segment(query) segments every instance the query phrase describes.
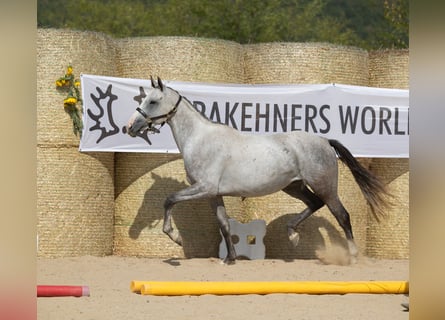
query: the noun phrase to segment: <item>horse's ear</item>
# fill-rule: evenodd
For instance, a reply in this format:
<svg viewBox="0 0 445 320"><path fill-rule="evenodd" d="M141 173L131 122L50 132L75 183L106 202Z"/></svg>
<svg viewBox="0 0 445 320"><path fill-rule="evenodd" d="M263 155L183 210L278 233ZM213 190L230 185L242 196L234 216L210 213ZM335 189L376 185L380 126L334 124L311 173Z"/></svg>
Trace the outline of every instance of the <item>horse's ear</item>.
<svg viewBox="0 0 445 320"><path fill-rule="evenodd" d="M151 85L154 89L156 86L156 85L152 76L150 76L151 84Z"/></svg>
<svg viewBox="0 0 445 320"><path fill-rule="evenodd" d="M159 76L157 78L158 84L160 88L161 92L162 91L164 90L164 86Z"/></svg>

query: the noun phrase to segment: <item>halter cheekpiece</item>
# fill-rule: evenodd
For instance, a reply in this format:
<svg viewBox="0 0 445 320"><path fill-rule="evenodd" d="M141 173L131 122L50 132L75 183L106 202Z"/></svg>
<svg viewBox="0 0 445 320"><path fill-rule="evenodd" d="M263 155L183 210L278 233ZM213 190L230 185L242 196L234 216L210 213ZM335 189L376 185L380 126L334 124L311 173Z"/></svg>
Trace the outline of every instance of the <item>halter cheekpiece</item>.
<svg viewBox="0 0 445 320"><path fill-rule="evenodd" d="M137 111L145 118L149 125L149 129L154 132L159 133L159 130L153 127L152 126L154 121L164 118L165 118L165 121L161 123L161 127L175 114L180 103L182 99L182 95L179 95L179 98L175 105L173 109L168 112L168 113L153 117L149 117L146 112L139 107L136 108L136 112Z"/></svg>

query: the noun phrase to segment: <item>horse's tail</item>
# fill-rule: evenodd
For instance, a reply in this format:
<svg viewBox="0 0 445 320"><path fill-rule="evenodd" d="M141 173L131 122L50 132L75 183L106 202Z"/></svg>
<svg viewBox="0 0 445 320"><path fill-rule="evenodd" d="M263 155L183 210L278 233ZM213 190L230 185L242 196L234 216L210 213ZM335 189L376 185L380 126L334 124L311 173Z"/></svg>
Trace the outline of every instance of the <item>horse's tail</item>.
<svg viewBox="0 0 445 320"><path fill-rule="evenodd" d="M379 216L385 215L384 209L390 205L389 201L391 197L382 181L370 171L361 165L350 152L346 147L336 140L329 140L330 145L333 147L340 160L348 166L368 203L375 218L379 221Z"/></svg>

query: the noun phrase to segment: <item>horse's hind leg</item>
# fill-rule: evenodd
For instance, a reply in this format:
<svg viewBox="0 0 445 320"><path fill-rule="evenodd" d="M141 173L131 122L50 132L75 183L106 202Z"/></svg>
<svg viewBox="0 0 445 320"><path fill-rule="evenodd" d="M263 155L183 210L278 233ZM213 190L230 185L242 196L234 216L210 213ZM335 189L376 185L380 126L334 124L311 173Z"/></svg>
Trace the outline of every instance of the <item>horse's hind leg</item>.
<svg viewBox="0 0 445 320"><path fill-rule="evenodd" d="M326 204L332 213L343 230L347 239L349 252L354 262L354 261L358 254L358 250L355 243L353 235L352 228L350 220L350 216L346 209L345 209L338 196L333 197L333 198L326 201Z"/></svg>
<svg viewBox="0 0 445 320"><path fill-rule="evenodd" d="M352 258L353 263L358 253L353 237L352 229L350 220L350 216L338 197L337 188L338 179L337 175L337 171L329 171L322 177L318 177L318 179L314 179L309 185L314 192L328 207L331 212L334 216L344 232L347 240L349 252Z"/></svg>
<svg viewBox="0 0 445 320"><path fill-rule="evenodd" d="M297 181L284 188L283 191L290 195L303 201L307 206L307 208L289 220L287 224L289 240L291 241L294 246L297 246L299 241L299 235L296 231L296 227L307 218L324 205L324 202L304 185L302 181Z"/></svg>
<svg viewBox="0 0 445 320"><path fill-rule="evenodd" d="M225 241L227 248L227 256L224 260L224 264L233 264L236 258L236 254L232 240L230 232L230 227L228 219L229 218L226 212L222 196L218 196L210 199L210 203L220 225L220 229Z"/></svg>

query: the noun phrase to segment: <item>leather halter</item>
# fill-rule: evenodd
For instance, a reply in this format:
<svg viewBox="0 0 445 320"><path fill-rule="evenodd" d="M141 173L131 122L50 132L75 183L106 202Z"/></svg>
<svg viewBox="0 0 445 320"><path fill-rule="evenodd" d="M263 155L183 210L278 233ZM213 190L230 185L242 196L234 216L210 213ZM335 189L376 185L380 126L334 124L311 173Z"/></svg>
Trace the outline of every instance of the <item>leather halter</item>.
<svg viewBox="0 0 445 320"><path fill-rule="evenodd" d="M175 114L180 103L182 99L182 97L183 96L179 95L179 98L175 105L173 109L168 112L168 113L153 117L150 118L146 113L146 112L139 107L136 108L136 112L137 110L146 120L149 124L151 124L155 121L159 119L165 118L166 119L162 125L167 121Z"/></svg>

